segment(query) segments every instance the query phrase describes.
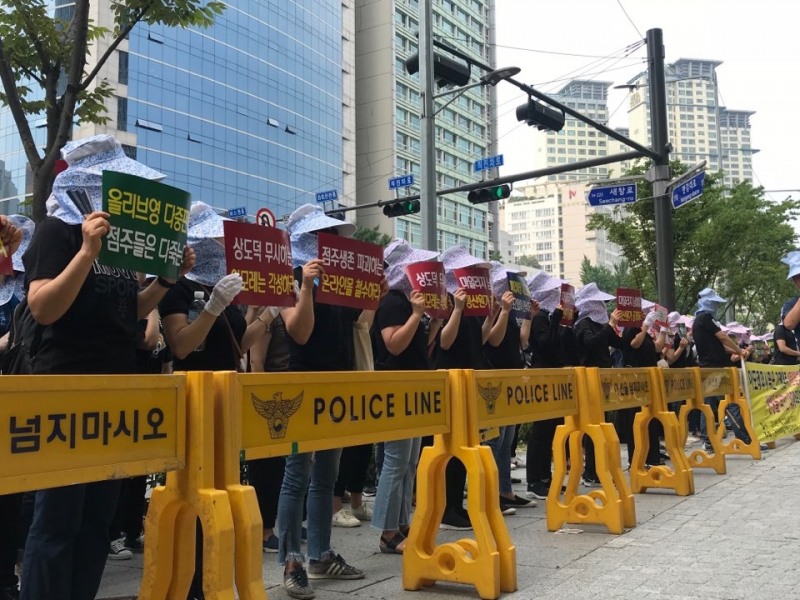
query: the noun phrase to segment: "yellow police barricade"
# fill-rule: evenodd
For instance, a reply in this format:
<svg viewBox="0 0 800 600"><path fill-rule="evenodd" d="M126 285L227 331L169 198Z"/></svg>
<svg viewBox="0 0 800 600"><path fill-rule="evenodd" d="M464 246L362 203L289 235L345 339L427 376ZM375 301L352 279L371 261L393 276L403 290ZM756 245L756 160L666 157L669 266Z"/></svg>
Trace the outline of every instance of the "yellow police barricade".
<svg viewBox="0 0 800 600"><path fill-rule="evenodd" d="M733 435L728 443L721 442L721 452L725 455L748 455L757 460L761 459L760 443L755 434L753 427L749 406L741 391L739 372L735 367L717 369L703 368L699 369L702 397L717 396L725 396L720 403L717 416L717 429L721 440L725 429L724 420L727 408L733 404L737 405L741 413L742 420L751 442L747 444ZM711 423L707 420L707 427Z"/></svg>
<svg viewBox="0 0 800 600"><path fill-rule="evenodd" d="M554 472L547 504L547 522L549 531L555 531L566 523L602 524L612 533L621 534L626 527L636 527L635 503L628 482L623 473L620 462L620 443L613 425L605 421L604 410L606 404L598 368L576 368L578 411L576 416L565 417L565 424L557 428L553 444ZM602 486L584 495L577 495L583 463L583 435L588 435L594 446L597 474ZM563 503L558 496L566 469L565 442L570 448L570 470Z"/></svg>
<svg viewBox="0 0 800 600"><path fill-rule="evenodd" d="M693 493L694 487L692 474L679 441L679 425L675 415L666 410L660 368L647 368L637 368L588 370L589 379L596 375L604 402L604 411L628 408L640 408L634 419L633 427L634 443L634 454L630 458L630 488L635 493L640 493L651 487L674 489L679 496ZM651 419L658 419L663 426L668 452L673 468L666 465L645 468L645 458L650 445L648 430Z"/></svg>
<svg viewBox="0 0 800 600"><path fill-rule="evenodd" d="M236 537L235 569L237 590L242 599L265 598L261 569L262 554L261 535L262 523L252 488L239 485L239 458L254 459L445 433L450 429L449 377L447 372L360 372L321 372L249 374L230 372L216 373L217 407L217 485L226 490L231 499ZM436 480L420 469L417 485L417 507L404 554L404 578L413 577L418 566L413 559L414 540L419 538L426 519L425 500L430 494L430 485L441 487L440 519L444 506L444 468Z"/></svg>
<svg viewBox="0 0 800 600"><path fill-rule="evenodd" d="M475 433L485 428L495 428L520 423L564 417L574 417L578 411L578 377L575 369L523 369L513 370L465 371L469 427L467 443L475 443ZM515 591L517 586L515 549L510 539L499 505L497 464L489 447L479 446L486 476L485 497L486 513L499 553L501 591ZM548 507L559 498L565 462L564 446L562 443L559 452L554 451L556 474L550 489ZM473 486L471 482L468 486L468 495L472 494ZM470 515L473 525L476 520ZM559 478L559 468L563 469Z"/></svg>
<svg viewBox="0 0 800 600"><path fill-rule="evenodd" d="M666 390L669 401L685 400L678 413L681 439L685 441L688 436L688 415L693 410L699 410L705 415L707 437L714 451L710 453L703 448L694 449L685 453L692 468L711 468L718 474L726 474L726 463L724 454L722 450L722 429L715 425L716 418L711 407L704 402L703 383L701 377L701 369L693 368L665 370L672 379L670 385L674 388ZM707 384L711 387L716 386L714 378L707 377ZM723 375L725 370L719 369Z"/></svg>
<svg viewBox="0 0 800 600"><path fill-rule="evenodd" d="M234 531L230 504L225 491L215 489L214 462L215 421L214 416L214 374L210 372L191 372L186 375L187 397L187 415L186 464L184 469L167 475L166 485L157 488L153 491L145 522L145 535L148 541L144 551L144 568L139 600L183 599L187 597L195 569L196 524L198 517L202 525L203 543L203 589L207 600L234 600L233 578Z"/></svg>

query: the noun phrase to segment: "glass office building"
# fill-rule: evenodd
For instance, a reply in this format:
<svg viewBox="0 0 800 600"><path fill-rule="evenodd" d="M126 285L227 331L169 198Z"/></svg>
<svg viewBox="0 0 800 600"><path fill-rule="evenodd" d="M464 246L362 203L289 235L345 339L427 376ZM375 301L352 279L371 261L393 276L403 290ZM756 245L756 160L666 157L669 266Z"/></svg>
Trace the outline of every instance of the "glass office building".
<svg viewBox="0 0 800 600"><path fill-rule="evenodd" d="M111 120L106 127L79 127L75 137L105 132L117 135L130 155L167 175L165 182L190 191L193 197L219 208L245 207L251 216L261 207L270 208L279 218L303 203L315 201L315 192L331 190L343 191L345 145L343 123L346 110L346 74L343 64L344 45L343 22L353 10L340 0L228 0L226 9L210 28L173 28L138 24L108 63L102 75L114 86L117 95L108 107ZM0 120L0 158L12 172L11 181L24 186L24 166L15 163L14 136ZM95 22L111 27L110 2L93 3Z"/></svg>

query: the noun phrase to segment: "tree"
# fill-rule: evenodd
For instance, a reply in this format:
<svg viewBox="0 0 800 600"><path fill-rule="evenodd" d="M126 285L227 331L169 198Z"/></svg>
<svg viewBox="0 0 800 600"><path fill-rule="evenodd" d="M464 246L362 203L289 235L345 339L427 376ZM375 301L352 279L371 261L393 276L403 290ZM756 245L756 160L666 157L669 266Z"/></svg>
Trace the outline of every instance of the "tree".
<svg viewBox="0 0 800 600"><path fill-rule="evenodd" d="M3 87L0 102L8 108L14 120L33 178L32 210L34 221L45 217L45 202L52 188L54 166L64 145L70 138L74 123L105 124L108 120L105 103L115 92L107 80L98 80L98 73L122 41L139 22L177 27L199 26L207 28L224 8L224 2L212 0L116 0L110 1L115 23L112 31L89 21L90 0L74 0L72 16L67 20L52 15L46 0L0 0L0 77ZM31 120L44 116L46 125L46 139L41 153L31 129ZM110 42L90 72L86 72L87 56L93 46L97 52L103 49L96 44L102 37Z"/></svg>
<svg viewBox="0 0 800 600"><path fill-rule="evenodd" d="M394 239L390 235L382 233L379 229L379 225L373 228L369 228L361 226L358 226L352 238L359 240L379 245L385 247Z"/></svg>
<svg viewBox="0 0 800 600"><path fill-rule="evenodd" d="M687 314L694 309L698 292L705 287L712 287L728 300L736 320L757 328L777 320L781 303L795 292L785 279L785 268L778 259L796 246L796 235L790 223L800 214L800 201L788 199L780 202L771 202L764 197L762 188L754 188L749 182L742 182L730 189L723 189L719 175L707 173L702 196L673 212L676 307L667 307ZM633 286L641 289L644 297L656 298L656 255L654 209L651 185L642 178L637 181L641 200L622 208L615 208L613 213L595 213L589 220L589 228L606 230L611 241L620 245L629 263ZM642 176L650 165L642 163L631 170L629 175ZM686 170L684 165L674 161L671 167L673 173L682 173Z"/></svg>
<svg viewBox="0 0 800 600"><path fill-rule="evenodd" d="M580 274L582 286L592 282L596 283L599 289L608 293L613 294L617 288L626 288L635 287L629 271L629 266L627 260L623 259L611 269L604 266L592 266L588 258L584 256L581 266Z"/></svg>
<svg viewBox="0 0 800 600"><path fill-rule="evenodd" d="M492 261L502 262L503 258L502 254L500 251L496 250L492 250L489 254L489 260Z"/></svg>
<svg viewBox="0 0 800 600"><path fill-rule="evenodd" d="M526 266L538 269L542 269L541 265L536 257L532 255L523 255L516 260L517 264L521 266Z"/></svg>

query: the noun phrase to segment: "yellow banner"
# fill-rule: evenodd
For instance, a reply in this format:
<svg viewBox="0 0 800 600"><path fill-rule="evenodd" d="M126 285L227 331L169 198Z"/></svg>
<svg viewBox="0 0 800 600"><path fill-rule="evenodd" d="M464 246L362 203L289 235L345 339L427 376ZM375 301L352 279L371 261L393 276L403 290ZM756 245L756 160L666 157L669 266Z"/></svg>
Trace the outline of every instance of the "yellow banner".
<svg viewBox="0 0 800 600"><path fill-rule="evenodd" d="M448 375L446 371L391 371L361 372L306 372L255 374L239 374L234 392L242 408L243 447L248 459L335 448L442 433L449 431Z"/></svg>
<svg viewBox="0 0 800 600"><path fill-rule="evenodd" d="M642 407L651 404L655 391L651 389L648 368L626 368L624 369L599 369L600 387L602 391L605 411L616 410L626 408Z"/></svg>
<svg viewBox="0 0 800 600"><path fill-rule="evenodd" d="M664 381L666 393L666 402L674 402L684 400L693 399L697 396L697 392L693 370L676 368L678 369L662 369L661 371Z"/></svg>
<svg viewBox="0 0 800 600"><path fill-rule="evenodd" d="M575 371L570 369L522 369L520 370L496 370L474 371L474 392L477 402L478 423L481 428L493 427L562 417L577 414L577 387Z"/></svg>
<svg viewBox="0 0 800 600"><path fill-rule="evenodd" d="M765 365L753 363L746 363L746 380L754 429L759 441L763 442L776 440L800 432L800 366Z"/></svg>
<svg viewBox="0 0 800 600"><path fill-rule="evenodd" d="M140 475L179 468L184 465L186 415L185 378L181 376L151 375L143 376L2 376L0 382L0 494Z"/></svg>
<svg viewBox="0 0 800 600"><path fill-rule="evenodd" d="M705 397L729 395L733 393L733 389L732 372L730 368L699 368L701 382L702 396Z"/></svg>

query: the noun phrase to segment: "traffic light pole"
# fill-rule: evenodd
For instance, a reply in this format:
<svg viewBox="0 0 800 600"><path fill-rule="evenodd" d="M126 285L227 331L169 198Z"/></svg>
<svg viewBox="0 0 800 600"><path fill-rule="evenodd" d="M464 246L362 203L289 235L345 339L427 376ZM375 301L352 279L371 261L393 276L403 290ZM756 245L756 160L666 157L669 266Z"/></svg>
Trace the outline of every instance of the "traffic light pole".
<svg viewBox="0 0 800 600"><path fill-rule="evenodd" d="M667 188L670 177L669 161L670 149L666 107L666 94L663 35L661 29L656 28L647 31L646 37L648 52L648 75L652 140L652 146L657 155L649 175L653 188L656 243L656 276L659 304L670 309L675 309L674 264L674 247L671 203Z"/></svg>
<svg viewBox="0 0 800 600"><path fill-rule="evenodd" d="M423 249L437 251L437 204L436 181L435 147L434 75L433 25L432 20L432 0L421 0L420 5L419 40L419 70L422 89L422 111L420 129L421 164L420 169L420 196L421 210L420 215L421 245Z"/></svg>

